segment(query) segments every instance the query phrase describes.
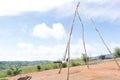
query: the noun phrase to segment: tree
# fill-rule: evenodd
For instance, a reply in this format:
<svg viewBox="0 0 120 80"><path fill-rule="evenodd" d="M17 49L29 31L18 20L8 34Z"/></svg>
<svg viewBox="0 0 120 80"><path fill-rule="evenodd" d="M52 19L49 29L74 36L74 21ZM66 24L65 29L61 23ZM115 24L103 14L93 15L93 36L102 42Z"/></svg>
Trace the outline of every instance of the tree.
<svg viewBox="0 0 120 80"><path fill-rule="evenodd" d="M120 57L120 48L115 48L113 55L116 57Z"/></svg>
<svg viewBox="0 0 120 80"><path fill-rule="evenodd" d="M67 65L68 64L64 63L62 65L63 68L67 67Z"/></svg>
<svg viewBox="0 0 120 80"><path fill-rule="evenodd" d="M86 54L82 54L82 59L86 64L88 60L89 59L87 55Z"/></svg>
<svg viewBox="0 0 120 80"><path fill-rule="evenodd" d="M41 70L41 66L39 65L37 65L37 70L40 71Z"/></svg>
<svg viewBox="0 0 120 80"><path fill-rule="evenodd" d="M8 75L14 76L20 74L22 71L20 67L20 65L14 65L14 66L10 68L7 72Z"/></svg>

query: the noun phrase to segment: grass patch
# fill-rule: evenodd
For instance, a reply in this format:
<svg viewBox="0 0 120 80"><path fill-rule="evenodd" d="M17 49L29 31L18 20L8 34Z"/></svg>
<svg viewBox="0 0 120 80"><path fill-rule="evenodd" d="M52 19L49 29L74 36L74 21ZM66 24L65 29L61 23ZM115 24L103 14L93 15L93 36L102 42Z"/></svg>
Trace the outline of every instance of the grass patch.
<svg viewBox="0 0 120 80"><path fill-rule="evenodd" d="M7 73L7 71L0 71L0 78L4 78L4 77L8 76Z"/></svg>
<svg viewBox="0 0 120 80"><path fill-rule="evenodd" d="M9 80L5 78L4 78L0 78L0 80Z"/></svg>
<svg viewBox="0 0 120 80"><path fill-rule="evenodd" d="M22 72L23 74L27 73L36 72L37 70L36 66L30 66L28 67L24 67L22 68Z"/></svg>

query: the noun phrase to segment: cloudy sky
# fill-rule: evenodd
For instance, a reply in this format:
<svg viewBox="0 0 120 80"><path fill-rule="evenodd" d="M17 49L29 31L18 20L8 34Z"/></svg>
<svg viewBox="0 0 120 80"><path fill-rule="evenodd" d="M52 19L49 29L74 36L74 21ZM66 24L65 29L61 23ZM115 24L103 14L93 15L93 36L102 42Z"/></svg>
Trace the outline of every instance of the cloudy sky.
<svg viewBox="0 0 120 80"><path fill-rule="evenodd" d="M62 59L65 51L65 47L68 39L68 36L72 22L74 12L77 4L79 0L0 0L0 61L5 60L3 61L26 60L60 60ZM108 45L112 52L113 52L115 47L120 47L120 0L80 0L79 12L85 27L85 39L87 50L88 55L91 56L106 54L108 53L106 49L99 38L98 34L95 31L91 24L90 19L92 17L96 25L100 31L107 45ZM82 32L81 31L81 25L79 22L78 18L76 16L75 22L71 43L71 58L77 58L81 57L81 53L83 53L82 37L81 36Z"/></svg>

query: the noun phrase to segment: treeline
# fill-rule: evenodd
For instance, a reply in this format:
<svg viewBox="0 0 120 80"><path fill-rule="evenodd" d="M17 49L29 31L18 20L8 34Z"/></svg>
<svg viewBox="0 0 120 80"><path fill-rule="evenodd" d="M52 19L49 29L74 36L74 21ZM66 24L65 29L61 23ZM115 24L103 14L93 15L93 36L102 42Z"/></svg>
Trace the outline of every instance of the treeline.
<svg viewBox="0 0 120 80"><path fill-rule="evenodd" d="M33 66L33 65L45 63L49 62L51 61L46 60L42 60L40 61L0 61L0 71L3 70L5 70L15 65L19 65L23 67L26 66Z"/></svg>

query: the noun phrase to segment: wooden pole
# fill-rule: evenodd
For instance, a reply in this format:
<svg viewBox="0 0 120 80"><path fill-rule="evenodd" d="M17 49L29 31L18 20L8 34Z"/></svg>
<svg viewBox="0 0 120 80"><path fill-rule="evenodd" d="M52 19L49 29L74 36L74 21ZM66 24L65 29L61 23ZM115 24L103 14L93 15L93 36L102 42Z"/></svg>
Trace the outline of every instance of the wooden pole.
<svg viewBox="0 0 120 80"><path fill-rule="evenodd" d="M67 42L67 44L64 57L63 58L63 62L66 58L66 57L68 49L69 44ZM60 74L62 69L62 65L63 63L60 64L60 69L58 73Z"/></svg>
<svg viewBox="0 0 120 80"><path fill-rule="evenodd" d="M88 56L87 54L85 42L84 37L84 26L81 18L77 10L77 14L80 22L82 26L82 38L84 51L86 56ZM86 60L87 67L89 70L89 62L88 57L86 57L87 62Z"/></svg>
<svg viewBox="0 0 120 80"><path fill-rule="evenodd" d="M110 54L112 55L115 62L119 69L120 71L120 66L116 59L113 55L111 51L105 42L102 36L94 23L93 19L91 17L90 21L91 19L91 23L92 23L94 28L98 34L102 42Z"/></svg>
<svg viewBox="0 0 120 80"><path fill-rule="evenodd" d="M63 60L65 60L67 53L69 49L71 38L73 29L76 16L78 8L80 4L80 2L78 2L74 15L73 22L72 20L71 30L70 31L68 40L65 52L65 56L64 54ZM58 73L60 74L61 72L62 66L62 62L60 65L60 69Z"/></svg>
<svg viewBox="0 0 120 80"><path fill-rule="evenodd" d="M69 80L70 67L70 44L68 47L68 56L67 69L67 80Z"/></svg>

